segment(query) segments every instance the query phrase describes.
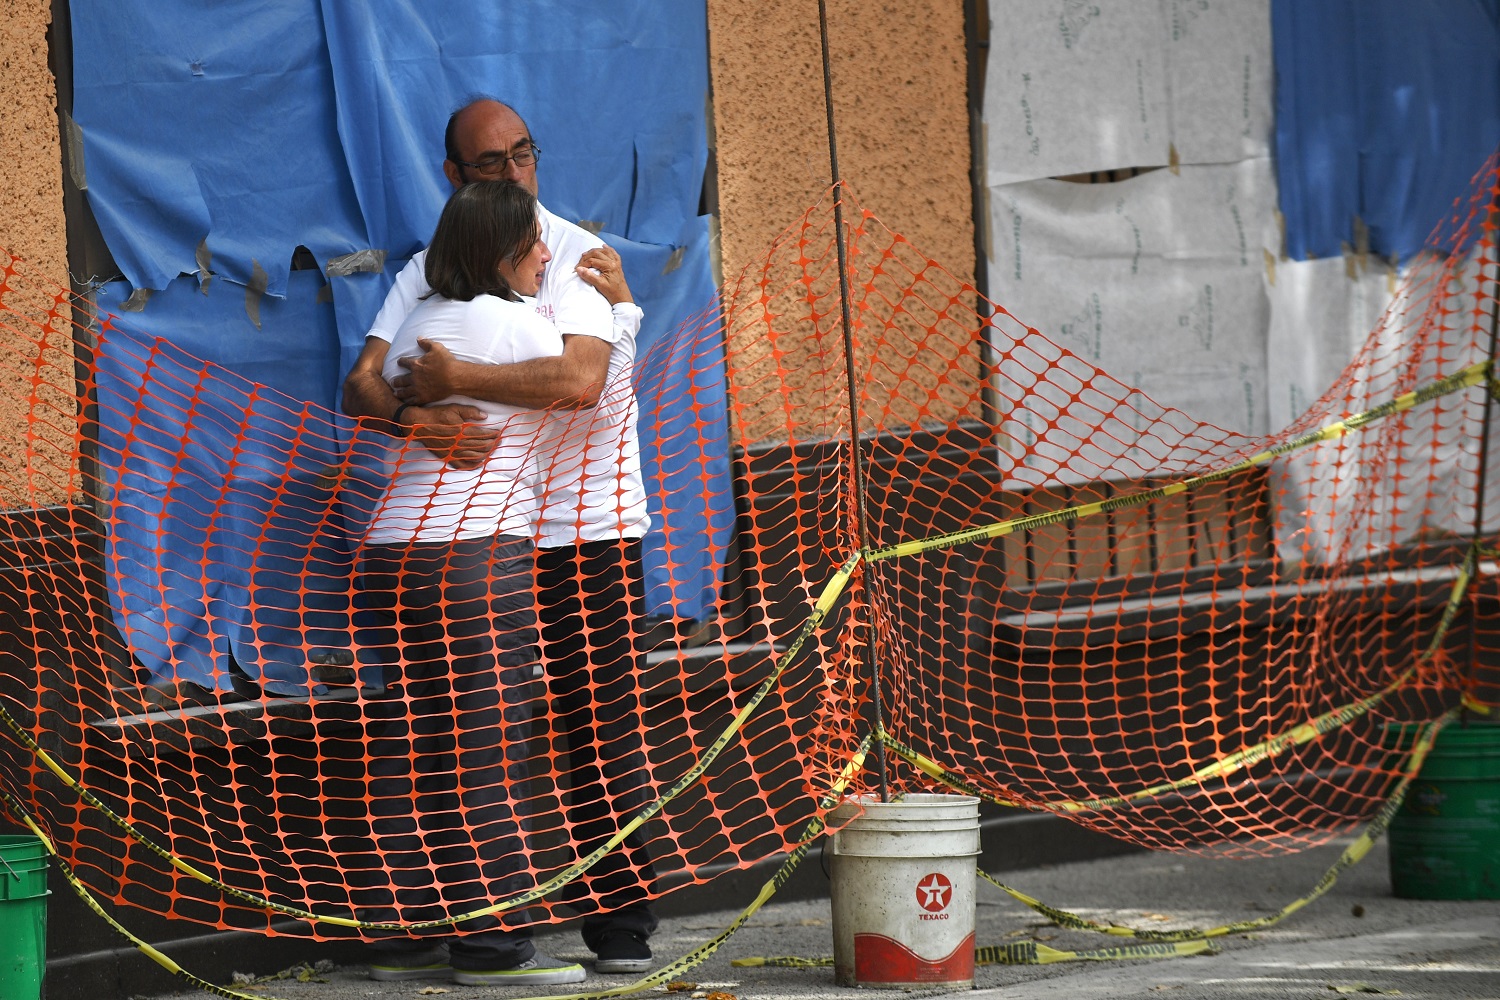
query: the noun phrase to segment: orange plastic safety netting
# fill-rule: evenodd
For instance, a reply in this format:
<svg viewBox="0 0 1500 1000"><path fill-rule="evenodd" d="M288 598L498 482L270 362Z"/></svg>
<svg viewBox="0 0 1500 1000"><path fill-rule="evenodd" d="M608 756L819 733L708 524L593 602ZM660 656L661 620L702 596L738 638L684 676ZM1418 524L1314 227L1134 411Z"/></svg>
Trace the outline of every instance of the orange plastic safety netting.
<svg viewBox="0 0 1500 1000"><path fill-rule="evenodd" d="M31 396L25 474L10 486L13 585L0 598L13 634L0 699L13 724L0 778L32 810L86 886L116 901L213 926L373 936L408 927L429 935L471 930L622 909L783 852L815 813L822 779L806 754L818 715L813 660L771 682L775 651L739 576L712 565L721 588L703 634L676 637L644 621L641 541L609 537L643 502L618 482L635 407L653 420L671 394L672 426L659 426L646 476L651 505L671 504L683 481L700 494L727 480L702 442L702 419L679 398L722 377L722 324L715 309L686 324L630 370L615 371L592 408L501 414L498 444L480 469L452 468L425 432L394 437L385 421L359 423L258 385L138 331L150 323L89 314L89 303L38 279L21 261L8 261L1 293L8 353ZM703 546L669 525L664 548L670 585L691 587ZM532 536L542 518L578 530L570 544L536 547ZM611 851L607 841L660 796L661 811Z"/></svg>
<svg viewBox="0 0 1500 1000"><path fill-rule="evenodd" d="M1494 558L1472 543L1497 272L1492 170L1407 271L1393 306L1343 376L1295 425L1266 440L1230 433L1160 406L985 300L845 196L848 304L860 432L856 467L832 200L813 208L703 314L639 359L632 388L644 423L727 353L738 529L719 576L708 645L653 644L643 633L631 554L602 543L577 560L533 550L525 527L588 453L568 450L630 405L629 382L616 379L594 409L513 416L485 473L445 470L421 444L284 397L104 316L10 260L0 295L11 383L30 388L24 476L7 485L12 556L0 611L16 624L0 689L10 719L3 776L89 887L116 901L215 926L321 934L444 933L455 916L537 922L628 905L775 855L793 843L877 716L896 749L882 759L892 791L929 785L937 774L1005 803L1066 813L1095 828L1150 846L1260 852L1317 844L1374 815L1400 771L1399 721L1431 718L1466 694L1475 705L1499 702L1491 659L1497 625ZM232 636L277 666L256 674L224 654L205 690L141 669L142 658L173 665L198 640ZM645 491L664 510L720 480L694 458L670 480L647 473ZM692 455L692 419L658 429L662 452ZM175 579L201 584L202 606L172 606ZM1500 489L1486 495L1491 546ZM878 769L865 768L855 788L874 791ZM594 857L624 827L624 844Z"/></svg>
<svg viewBox="0 0 1500 1000"><path fill-rule="evenodd" d="M1464 699L1476 714L1497 702L1495 533L1500 520L1494 477L1482 496L1480 471L1496 310L1496 174L1490 164L1405 273L1382 320L1336 383L1291 426L1264 440L1228 432L1161 406L988 301L855 204L848 204L848 276L869 537L860 538L860 498L851 449L835 247L828 210L810 214L727 299L738 425L746 442L753 550L765 566L771 615L788 635L838 567L854 567L823 669L828 716L843 723L821 732L826 762L848 755L854 734L881 720L890 736L890 791L929 786L934 778L1005 804L1066 814L1089 826L1150 847L1254 854L1311 847L1372 818L1401 774L1413 730L1398 723L1432 718ZM878 720L867 702L877 678L883 688ZM875 769L865 768L859 786L876 793Z"/></svg>

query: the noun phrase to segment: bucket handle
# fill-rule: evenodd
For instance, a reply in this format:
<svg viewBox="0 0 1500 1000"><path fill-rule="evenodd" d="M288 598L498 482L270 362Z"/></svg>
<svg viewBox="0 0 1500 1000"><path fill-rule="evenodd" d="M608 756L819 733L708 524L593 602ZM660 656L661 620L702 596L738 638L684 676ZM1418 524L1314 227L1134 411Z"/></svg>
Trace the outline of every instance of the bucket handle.
<svg viewBox="0 0 1500 1000"><path fill-rule="evenodd" d="M20 882L22 877L9 864L3 856L0 856L0 865L3 865L6 870L15 881Z"/></svg>

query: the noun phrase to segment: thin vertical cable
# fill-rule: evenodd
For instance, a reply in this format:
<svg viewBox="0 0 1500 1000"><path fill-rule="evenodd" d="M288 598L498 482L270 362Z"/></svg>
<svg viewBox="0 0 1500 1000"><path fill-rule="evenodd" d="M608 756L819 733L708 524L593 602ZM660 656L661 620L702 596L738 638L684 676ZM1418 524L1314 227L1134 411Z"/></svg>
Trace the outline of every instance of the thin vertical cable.
<svg viewBox="0 0 1500 1000"><path fill-rule="evenodd" d="M855 366L842 203L844 188L838 161L828 33L825 0L819 0L818 4L827 127L832 180L835 190L834 214L839 280L839 290L850 420L850 445L852 456L857 525L861 548L868 549L872 546L865 484L866 478L860 428L861 420ZM883 744L879 735L884 731L881 680L877 657L873 601L869 601L870 617L866 650L867 664L872 683L875 758L882 802L889 801L889 796ZM870 592L870 566L865 564L866 594Z"/></svg>
<svg viewBox="0 0 1500 1000"><path fill-rule="evenodd" d="M1469 556L1471 571L1477 574L1480 542L1483 536L1483 526L1486 495L1486 473L1489 456L1489 440L1495 401L1497 341L1500 337L1500 195L1491 202L1489 221L1490 241L1493 273L1492 284L1487 378L1483 385L1485 389L1484 411L1482 419L1477 477L1476 496ZM1477 619L1469 628L1469 657L1466 687L1471 687L1477 672L1478 660L1478 624ZM1462 714L1462 722L1467 724L1467 704Z"/></svg>

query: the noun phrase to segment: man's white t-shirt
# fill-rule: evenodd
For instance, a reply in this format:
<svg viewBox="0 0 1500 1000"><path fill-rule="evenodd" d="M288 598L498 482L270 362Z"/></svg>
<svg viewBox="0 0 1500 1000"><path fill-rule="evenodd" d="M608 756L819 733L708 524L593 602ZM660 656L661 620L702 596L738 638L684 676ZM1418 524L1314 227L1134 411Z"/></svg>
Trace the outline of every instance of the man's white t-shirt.
<svg viewBox="0 0 1500 1000"><path fill-rule="evenodd" d="M551 321L558 335L592 336L611 344L609 371L598 405L591 409L548 411L539 453L542 501L534 533L539 545L546 548L644 535L650 524L642 476L637 428L638 406L632 387L635 346L641 311L627 303L612 310L601 295L577 276L575 269L583 252L604 245L600 239L538 206L543 238L552 255L535 301L537 313ZM405 319L430 290L425 279L425 250L418 253L398 275L368 335L392 342Z"/></svg>
<svg viewBox="0 0 1500 1000"><path fill-rule="evenodd" d="M441 402L473 405L485 413L483 424L501 431L498 442L480 469L453 469L413 438L391 447L392 478L365 538L368 544L386 545L452 541L505 534L530 538L540 509L538 454L543 444L546 416L541 412L453 395ZM435 296L419 301L395 333L381 374L388 380L403 372L398 359L421 354L418 338L442 344L459 360L485 364L503 364L561 355L562 341L554 326L536 313L534 300L508 301L489 294L465 302Z"/></svg>

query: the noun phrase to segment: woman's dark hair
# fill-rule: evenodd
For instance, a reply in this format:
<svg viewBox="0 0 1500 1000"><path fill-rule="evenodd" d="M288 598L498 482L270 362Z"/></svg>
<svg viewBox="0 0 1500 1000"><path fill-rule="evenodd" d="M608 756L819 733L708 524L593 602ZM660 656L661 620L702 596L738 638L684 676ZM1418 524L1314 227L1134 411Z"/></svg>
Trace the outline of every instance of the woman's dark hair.
<svg viewBox="0 0 1500 1000"><path fill-rule="evenodd" d="M454 192L444 208L427 251L424 273L433 293L452 300L467 301L486 294L513 301L519 298L499 272L500 263L518 261L529 253L540 237L536 197L518 185L504 181L479 181L463 185Z"/></svg>

